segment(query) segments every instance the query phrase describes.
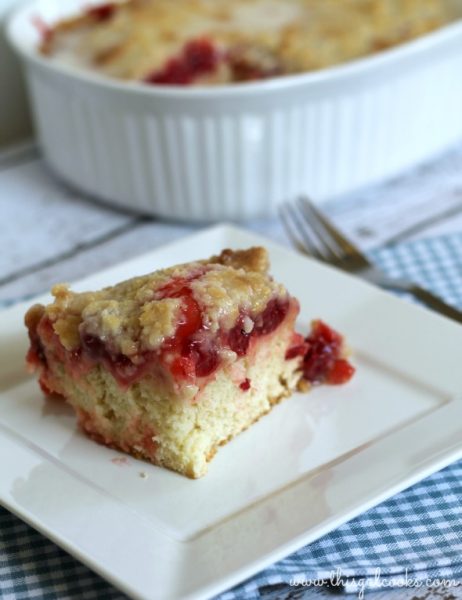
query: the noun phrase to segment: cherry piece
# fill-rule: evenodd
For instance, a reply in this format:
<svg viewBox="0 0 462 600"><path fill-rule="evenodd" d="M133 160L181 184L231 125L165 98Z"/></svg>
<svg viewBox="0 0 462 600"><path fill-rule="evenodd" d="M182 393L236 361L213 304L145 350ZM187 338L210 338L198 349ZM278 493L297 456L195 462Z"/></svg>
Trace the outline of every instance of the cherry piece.
<svg viewBox="0 0 462 600"><path fill-rule="evenodd" d="M87 8L86 13L94 18L99 21L104 21L108 20L112 17L116 10L116 5L113 3L106 3L103 4Z"/></svg>
<svg viewBox="0 0 462 600"><path fill-rule="evenodd" d="M220 55L215 46L211 41L205 38L200 38L186 43L180 53L176 56L169 59L162 68L147 75L144 81L150 84L179 85L187 85L192 83L199 77L215 71L220 61Z"/></svg>
<svg viewBox="0 0 462 600"><path fill-rule="evenodd" d="M236 325L228 332L227 337L227 342L231 350L235 352L239 357L244 356L247 352L250 343L251 335L250 333L246 333L244 329L244 321L245 315L241 314L238 319Z"/></svg>
<svg viewBox="0 0 462 600"><path fill-rule="evenodd" d="M183 299L182 313L181 320L177 328L175 336L180 340L184 340L198 330L202 325L202 315L198 303L190 296L185 296Z"/></svg>
<svg viewBox="0 0 462 600"><path fill-rule="evenodd" d="M188 340L187 344L183 351L183 355L187 356L195 364L195 375L198 377L205 377L211 374L218 368L220 360L219 359L218 350L213 341L204 338L202 339L192 339Z"/></svg>
<svg viewBox="0 0 462 600"><path fill-rule="evenodd" d="M101 339L94 335L90 334L84 334L81 341L83 349L89 358L96 360L106 357L108 354L106 347L104 343Z"/></svg>
<svg viewBox="0 0 462 600"><path fill-rule="evenodd" d="M188 285L188 281L182 278L178 278L170 282L158 291L160 298L182 298L181 314L179 322L174 335L164 343L163 348L164 352L170 350L176 351L182 354L187 344L189 337L198 331L202 326L202 317L200 308L197 302L193 297L191 288Z"/></svg>
<svg viewBox="0 0 462 600"><path fill-rule="evenodd" d="M341 335L322 321L319 320L313 323L312 331L306 339L308 348L303 361L303 372L304 378L314 384L326 382L332 384L341 384L346 382L353 376L355 369L348 361L341 357L343 339Z"/></svg>
<svg viewBox="0 0 462 600"><path fill-rule="evenodd" d="M327 382L334 385L341 384L345 383L350 380L354 373L355 369L347 360L343 359L339 359L335 361L335 362L327 378Z"/></svg>
<svg viewBox="0 0 462 600"><path fill-rule="evenodd" d="M239 386L242 391L248 391L251 387L251 380L248 378L245 379L245 380L241 382Z"/></svg>
<svg viewBox="0 0 462 600"><path fill-rule="evenodd" d="M171 373L178 379L191 380L194 376L201 377L206 377L215 371L219 364L218 350L214 343L204 335L205 329L202 322L202 315L199 305L192 295L192 290L188 285L189 281L180 278L169 283L158 291L162 298L182 298L182 310L179 324L173 337L166 341L163 346L163 353L174 351L179 354L173 361L170 367Z"/></svg>
<svg viewBox="0 0 462 600"><path fill-rule="evenodd" d="M191 358L183 356L177 356L173 361L170 367L170 371L175 378L179 380L193 380L195 375L195 367L194 362Z"/></svg>
<svg viewBox="0 0 462 600"><path fill-rule="evenodd" d="M291 344L290 345L286 352L285 357L286 360L290 360L300 356L305 356L308 349L308 346L301 334L294 332L292 336Z"/></svg>
<svg viewBox="0 0 462 600"><path fill-rule="evenodd" d="M289 302L286 300L282 300L275 298L270 300L264 310L255 320L255 325L252 333L257 336L266 335L273 332L281 323L287 314L289 306Z"/></svg>

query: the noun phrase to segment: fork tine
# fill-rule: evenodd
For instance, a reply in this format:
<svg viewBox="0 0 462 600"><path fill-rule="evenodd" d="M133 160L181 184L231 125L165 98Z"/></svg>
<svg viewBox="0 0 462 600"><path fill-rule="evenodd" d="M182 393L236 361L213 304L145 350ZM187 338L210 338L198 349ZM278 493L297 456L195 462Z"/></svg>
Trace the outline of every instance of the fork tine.
<svg viewBox="0 0 462 600"><path fill-rule="evenodd" d="M291 203L287 202L280 206L279 211L285 230L292 242L299 250L323 261L323 257L320 253L318 248L306 231L302 224L300 217L298 216L295 208Z"/></svg>
<svg viewBox="0 0 462 600"><path fill-rule="evenodd" d="M306 218L310 218L311 221L316 220L316 221L330 237L337 246L338 249L336 253L339 259L344 259L349 257L353 258L357 261L363 263L365 267L369 264L368 260L358 248L347 238L339 232L321 212L314 205L308 198L304 197L299 199L299 201L304 210Z"/></svg>
<svg viewBox="0 0 462 600"><path fill-rule="evenodd" d="M330 262L334 261L338 258L328 243L326 243L325 236L319 235L319 231L314 228L307 218L302 208L296 203L291 203L290 207L294 221L305 242L311 244L312 254L321 261Z"/></svg>
<svg viewBox="0 0 462 600"><path fill-rule="evenodd" d="M291 222L291 220L288 214L288 210L283 204L279 208L279 213L285 230L289 238L298 250L304 253L308 251L305 247L301 242L297 235Z"/></svg>
<svg viewBox="0 0 462 600"><path fill-rule="evenodd" d="M303 222L305 226L319 242L330 251L330 260L341 260L345 255L344 250L331 235L322 222L318 219L316 213L312 212L312 207L308 205L304 198L299 197L296 201L297 208L300 213Z"/></svg>

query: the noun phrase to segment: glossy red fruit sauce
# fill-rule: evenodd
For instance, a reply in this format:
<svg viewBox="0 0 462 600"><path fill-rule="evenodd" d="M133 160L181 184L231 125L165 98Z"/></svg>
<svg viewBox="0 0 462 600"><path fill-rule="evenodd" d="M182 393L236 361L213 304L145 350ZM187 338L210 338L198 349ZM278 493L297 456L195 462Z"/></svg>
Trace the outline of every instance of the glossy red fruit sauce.
<svg viewBox="0 0 462 600"><path fill-rule="evenodd" d="M314 384L324 383L335 384L343 384L350 380L356 370L346 359L342 358L342 352L343 340L342 336L329 326L319 319L313 323L311 332L305 340L307 347L303 362L303 374L305 379Z"/></svg>
<svg viewBox="0 0 462 600"><path fill-rule="evenodd" d="M247 354L252 338L263 336L273 332L280 324L287 314L289 307L289 300L272 299L261 314L255 320L254 327L251 332L246 332L244 328L245 313L241 313L235 326L229 332L222 332L217 336L208 335L207 329L203 323L199 306L192 296L192 291L185 280L179 280L170 283L159 292L161 297L182 298L183 303L182 318L173 337L165 341L162 348L161 355L175 377L179 379L192 379L196 377L206 377L215 371L220 364L219 353L220 347L228 347L241 357ZM170 365L166 359L169 354L174 356Z"/></svg>
<svg viewBox="0 0 462 600"><path fill-rule="evenodd" d="M189 85L195 82L201 76L214 73L221 64L225 64L229 67L231 81L242 82L264 79L282 74L282 69L280 65L264 66L262 62L256 62L245 56L239 47L233 48L227 51L220 50L213 41L207 38L198 38L190 41L185 44L179 54L168 59L161 68L150 73L145 77L144 82L150 84L177 85Z"/></svg>
<svg viewBox="0 0 462 600"><path fill-rule="evenodd" d="M220 365L219 351L223 348L229 348L241 357L247 353L252 339L271 333L279 326L287 314L289 307L289 300L272 299L265 309L255 320L255 325L251 333L246 333L243 327L244 315L240 315L237 325L228 332L220 332L216 335L211 335L203 322L200 308L193 295L189 280L179 279L171 282L157 293L160 298L180 298L182 302L180 321L173 336L165 341L156 356L152 356L148 353L138 356L136 364L122 354L111 355L104 342L91 336L83 336L82 345L84 352L91 360L103 362L122 385L128 385L141 377L159 357L161 362L177 380L193 382L197 378L210 376ZM246 391L250 388L250 383L245 380L240 388Z"/></svg>
<svg viewBox="0 0 462 600"><path fill-rule="evenodd" d="M147 369L146 360L145 356L140 357L136 364L127 356L121 353L111 351L101 339L91 334L84 334L81 338L81 349L80 354L82 354L93 363L102 363L122 385L129 385L138 379ZM79 353L78 350L75 359Z"/></svg>
<svg viewBox="0 0 462 600"><path fill-rule="evenodd" d="M304 338L301 334L294 332L292 336L291 344L290 345L286 352L285 357L286 360L290 360L300 356L305 356L308 348L308 344L306 342Z"/></svg>
<svg viewBox="0 0 462 600"><path fill-rule="evenodd" d="M162 68L149 74L144 80L147 84L182 85L192 84L197 78L214 72L218 66L221 59L221 55L214 43L206 38L200 38L186 43L179 54L169 59Z"/></svg>
<svg viewBox="0 0 462 600"><path fill-rule="evenodd" d="M235 326L226 335L226 343L239 357L244 356L247 352L251 339L272 333L282 322L288 313L289 307L289 301L286 299L275 298L270 300L262 313L255 318L253 330L247 333L244 328L244 320L246 315L242 312Z"/></svg>
<svg viewBox="0 0 462 600"><path fill-rule="evenodd" d="M171 282L159 290L159 298L181 298L182 304L180 320L174 336L165 341L161 350L161 358L168 366L173 376L178 379L191 380L197 377L204 377L210 375L219 365L218 347L213 339L207 335L207 330L203 323L201 311L197 302L193 297L189 284L191 280L178 279Z"/></svg>

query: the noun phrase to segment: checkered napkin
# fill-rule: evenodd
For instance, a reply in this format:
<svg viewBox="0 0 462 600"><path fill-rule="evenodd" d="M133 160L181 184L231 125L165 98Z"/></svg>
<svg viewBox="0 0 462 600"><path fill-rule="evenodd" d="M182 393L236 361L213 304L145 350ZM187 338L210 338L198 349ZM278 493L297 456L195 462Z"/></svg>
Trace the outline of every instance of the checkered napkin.
<svg viewBox="0 0 462 600"><path fill-rule="evenodd" d="M462 460L450 466L403 492L267 569L241 585L221 595L219 600L248 600L259 597L280 600L294 596L287 584L294 580L328 579L338 569L343 577L369 577L372 582L379 567L381 577L402 576L408 571L408 576L421 581L431 578L462 579ZM108 584L5 510L0 509L0 597L4 600L18 600L36 597L48 600L77 599L119 600L124 597ZM375 250L373 259L392 275L407 276L430 288L450 302L462 307L462 234L417 241L394 248Z"/></svg>

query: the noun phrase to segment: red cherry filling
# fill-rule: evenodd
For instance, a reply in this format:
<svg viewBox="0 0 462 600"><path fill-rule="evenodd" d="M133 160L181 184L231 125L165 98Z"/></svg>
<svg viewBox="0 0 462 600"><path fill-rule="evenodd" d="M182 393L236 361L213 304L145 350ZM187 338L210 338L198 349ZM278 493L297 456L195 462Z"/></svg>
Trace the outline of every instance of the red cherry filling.
<svg viewBox="0 0 462 600"><path fill-rule="evenodd" d="M251 386L251 380L248 378L245 379L245 380L241 382L239 386L242 391L244 391L244 392L249 390Z"/></svg>
<svg viewBox="0 0 462 600"><path fill-rule="evenodd" d="M170 338L164 343L163 350L175 350L182 353L189 337L202 327L202 318L200 309L198 304L192 296L192 290L188 285L188 281L182 279L178 279L171 282L159 290L160 298L182 298L181 316L174 336Z"/></svg>
<svg viewBox="0 0 462 600"><path fill-rule="evenodd" d="M247 352L250 343L251 335L244 330L244 321L245 315L241 314L238 319L236 325L228 332L227 336L227 344L233 352L234 351L239 357L244 356Z"/></svg>
<svg viewBox="0 0 462 600"><path fill-rule="evenodd" d="M274 298L270 300L262 313L255 318L254 322L254 326L251 332L247 333L244 328L244 320L246 315L243 313L240 315L236 324L227 334L227 345L239 356L243 356L247 353L250 342L252 338L262 336L271 333L279 326L286 316L289 308L289 301L285 299Z"/></svg>
<svg viewBox="0 0 462 600"><path fill-rule="evenodd" d="M53 325L48 318L42 319L37 323L29 325L31 344L28 357L29 364L46 366L46 358L40 339L41 335L52 346L57 357L67 363L70 370L77 378L95 364L103 364L112 374L121 386L127 386L135 382L155 368L155 364L159 359L165 368L169 370L176 380L191 381L211 375L220 365L220 349L228 347L235 351L238 356L243 356L247 353L252 339L269 334L275 330L285 317L289 309L289 300L276 298L270 301L263 312L255 318L253 330L247 334L244 328L245 313L241 313L235 326L228 332L222 331L212 335L203 321L201 309L194 297L189 282L196 277L187 280L179 278L170 282L157 292L160 298L177 298L181 300L180 316L174 336L164 341L162 347L156 351L144 351L129 357L123 354L112 344L89 332L81 331L81 346L71 351L66 351L53 329ZM242 390L247 391L247 384L244 380Z"/></svg>
<svg viewBox="0 0 462 600"><path fill-rule="evenodd" d="M219 53L213 42L205 38L201 38L191 41L185 44L179 55L169 59L161 69L147 75L144 81L150 84L179 85L185 85L193 83L199 77L211 73L216 70L221 58Z"/></svg>
<svg viewBox="0 0 462 600"><path fill-rule="evenodd" d="M104 21L108 20L112 17L116 10L116 5L113 3L106 3L100 5L87 8L86 13L94 18L98 21Z"/></svg>
<svg viewBox="0 0 462 600"><path fill-rule="evenodd" d="M215 371L219 365L219 349L214 339L207 336L205 327L203 326L198 305L192 297L190 288L179 284L169 291L169 295L174 292L175 296L183 295L183 299L186 303L185 314L186 322L178 327L174 338L166 343L164 348L179 350L182 360L174 359L172 366L177 377L183 373L186 380L194 375L198 377L206 377ZM227 346L239 356L243 356L247 353L252 337L266 335L274 331L286 316L289 306L288 300L273 299L268 304L264 311L256 318L253 330L249 333L245 332L244 325L245 314L241 314L236 324L226 335L222 336L222 343Z"/></svg>
<svg viewBox="0 0 462 600"><path fill-rule="evenodd" d="M242 82L263 79L283 74L283 69L276 57L261 48L233 47L227 51L220 51L211 39L199 38L187 42L179 53L167 60L161 68L150 73L144 78L144 82L150 84L179 85L186 85L191 84L201 76L213 73L221 63L226 63L229 69L231 80L237 82Z"/></svg>
<svg viewBox="0 0 462 600"><path fill-rule="evenodd" d="M182 307L180 321L174 336L165 342L162 349L162 354L164 358L164 362L169 363L165 358L173 353L177 354L173 359L170 365L170 372L178 379L190 380L196 377L204 377L210 375L219 365L218 349L212 340L205 335L206 329L203 325L201 311L197 302L192 296L192 290L188 285L189 281L182 279L176 279L165 286L160 291L161 298L182 298Z"/></svg>
<svg viewBox="0 0 462 600"><path fill-rule="evenodd" d="M202 327L202 318L200 309L198 303L189 295L183 297L182 315L175 334L175 340L184 346L187 342L188 338Z"/></svg>
<svg viewBox="0 0 462 600"><path fill-rule="evenodd" d="M177 379L192 380L196 377L206 377L215 371L219 365L219 360L218 349L212 340L198 336L186 340L181 350L181 354L175 357L170 366L170 371Z"/></svg>
<svg viewBox="0 0 462 600"><path fill-rule="evenodd" d="M305 356L308 349L308 345L305 341L302 335L294 332L292 338L290 346L286 352L285 359L290 360L300 356Z"/></svg>
<svg viewBox="0 0 462 600"><path fill-rule="evenodd" d="M355 372L355 368L348 361L344 359L339 359L335 361L332 369L329 374L328 383L336 385L345 383L350 380Z"/></svg>
<svg viewBox="0 0 462 600"><path fill-rule="evenodd" d="M170 371L178 379L191 380L195 377L206 377L213 373L220 365L219 347L216 339L207 335L207 328L203 325L199 306L192 296L192 292L183 279L169 284L161 290L162 297L182 297L183 304L182 320L177 328L175 336L165 342L162 351L165 364L169 364ZM235 326L228 333L221 336L221 343L235 352L239 356L244 356L247 352L252 338L269 334L277 328L285 317L289 308L289 300L276 299L270 301L265 309L255 320L254 328L250 333L246 333L244 326L245 313L240 315ZM166 357L173 353L177 355L169 362Z"/></svg>
<svg viewBox="0 0 462 600"><path fill-rule="evenodd" d="M312 331L306 339L308 346L307 351L303 360L303 372L304 378L314 384L322 383L339 384L345 383L353 376L355 369L348 361L341 357L343 341L342 336L322 321L318 320L313 323Z"/></svg>
<svg viewBox="0 0 462 600"><path fill-rule="evenodd" d="M183 356L176 356L173 360L170 366L170 371L174 377L178 380L192 380L195 375L195 366L193 361L191 358Z"/></svg>
<svg viewBox="0 0 462 600"><path fill-rule="evenodd" d="M97 361L102 358L106 357L108 354L106 346L102 340L96 336L89 334L84 334L81 340L83 348L90 359Z"/></svg>
<svg viewBox="0 0 462 600"><path fill-rule="evenodd" d="M199 377L205 377L209 375L217 369L219 365L219 360L218 349L212 340L205 337L202 339L192 339L188 340L184 353L192 360L195 366L195 375Z"/></svg>
<svg viewBox="0 0 462 600"><path fill-rule="evenodd" d="M82 337L82 347L87 358L96 363L102 362L105 366L122 385L129 385L139 378L146 368L146 358L144 355L136 364L127 356L121 353L112 353L101 339L91 334L84 334Z"/></svg>
<svg viewBox="0 0 462 600"><path fill-rule="evenodd" d="M289 301L284 299L275 298L270 300L264 310L255 320L255 325L252 331L252 335L259 336L266 335L273 332L281 323L287 314L289 307Z"/></svg>

